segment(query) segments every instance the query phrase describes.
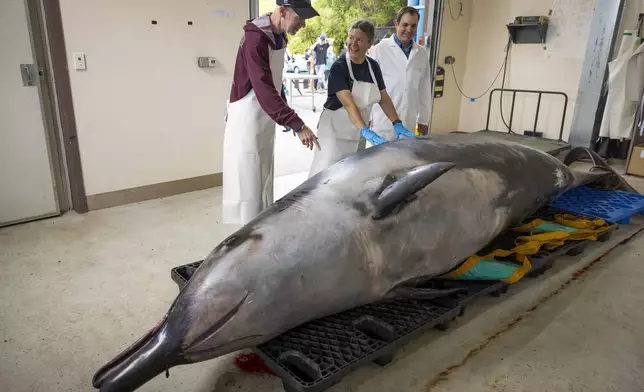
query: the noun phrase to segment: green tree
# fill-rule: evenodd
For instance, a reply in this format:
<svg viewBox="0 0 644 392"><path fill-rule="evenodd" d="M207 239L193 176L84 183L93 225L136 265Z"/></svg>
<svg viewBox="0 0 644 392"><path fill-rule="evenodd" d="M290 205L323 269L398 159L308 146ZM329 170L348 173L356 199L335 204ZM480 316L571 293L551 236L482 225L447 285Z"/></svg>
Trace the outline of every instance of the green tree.
<svg viewBox="0 0 644 392"><path fill-rule="evenodd" d="M315 9L319 12L321 16L307 21L306 27L300 30L296 36L289 36L289 50L295 54L303 54L305 50L313 45L322 32L326 33L335 53L339 54L344 47L348 30L351 24L357 20L364 19L372 21L377 27L384 26L391 26L399 9L407 5L407 0L314 0L312 3ZM275 0L260 0L260 14L272 11L275 7Z"/></svg>
<svg viewBox="0 0 644 392"><path fill-rule="evenodd" d="M407 4L407 0L314 0L313 5L320 14L320 18L315 18L308 22L306 27L299 32L296 37L291 37L289 48L294 53L303 53L305 49L313 44L322 32L325 32L333 46L334 53L338 54L344 47L348 30L351 24L357 20L362 19L370 20L378 27L392 25L398 10Z"/></svg>

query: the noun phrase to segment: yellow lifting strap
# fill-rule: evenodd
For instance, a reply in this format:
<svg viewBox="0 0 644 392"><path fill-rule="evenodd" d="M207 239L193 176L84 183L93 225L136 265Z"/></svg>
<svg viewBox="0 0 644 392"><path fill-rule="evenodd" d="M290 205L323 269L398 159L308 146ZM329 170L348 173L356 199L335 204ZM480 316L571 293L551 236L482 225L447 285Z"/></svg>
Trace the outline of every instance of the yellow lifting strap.
<svg viewBox="0 0 644 392"><path fill-rule="evenodd" d="M558 215L554 215L554 223L570 227L577 230L567 231L555 231L545 232L534 229L544 224L552 224L553 222L537 219L514 229L514 231L530 233L527 235L518 237L515 241L515 247L510 250L498 249L484 256L471 255L459 268L441 277L448 279L458 278L469 271L482 260L492 260L496 257L508 257L514 254L519 267L509 276L502 281L512 284L524 277L532 268L528 256L538 253L542 247L548 250L553 250L565 244L566 241L596 240L599 234L608 230L608 224L602 219L594 219L590 220L578 218L569 214Z"/></svg>
<svg viewBox="0 0 644 392"><path fill-rule="evenodd" d="M559 223L571 227L581 229L593 229L602 228L608 229L608 226L604 219L598 218L590 220L582 219L570 214L564 214L562 215L556 214L554 218L556 223Z"/></svg>
<svg viewBox="0 0 644 392"><path fill-rule="evenodd" d="M484 256L472 255L460 266L455 270L441 277L449 280L450 279L458 278L472 269L476 264L482 260L488 260L493 259L496 257L507 257L516 254L516 259L521 265L509 276L502 280L511 284L517 282L531 270L532 266L526 254L520 254L513 250L509 250L498 249Z"/></svg>
<svg viewBox="0 0 644 392"><path fill-rule="evenodd" d="M600 230L604 231L608 229L608 226L604 220L599 218L591 220L582 219L569 214L558 215L558 214L554 216L554 222L562 225L577 229ZM516 231L529 231L537 227L542 224L548 224L553 222L546 221L538 218L531 222L514 229Z"/></svg>

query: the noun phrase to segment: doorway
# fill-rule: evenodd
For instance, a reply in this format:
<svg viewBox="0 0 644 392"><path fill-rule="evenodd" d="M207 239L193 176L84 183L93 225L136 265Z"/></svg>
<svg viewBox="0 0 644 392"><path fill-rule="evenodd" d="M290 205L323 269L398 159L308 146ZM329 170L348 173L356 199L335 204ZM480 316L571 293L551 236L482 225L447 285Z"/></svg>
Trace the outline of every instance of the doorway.
<svg viewBox="0 0 644 392"><path fill-rule="evenodd" d="M79 212L86 212L86 207L78 149L64 148L61 124L73 117L73 111L70 106L60 111L64 90L69 87L68 79L60 78L54 90L53 83L54 74L66 75L66 67L62 28L56 36L48 27L61 25L60 14L56 13L58 1L43 2L39 0L17 0L0 2L0 47L6 48L0 57L0 227L40 219L57 216L73 208ZM49 47L56 44L62 45L63 50L50 51ZM78 170L73 171L69 163ZM50 20L45 21L45 13ZM75 143L67 143L68 147ZM69 176L72 171L76 175ZM71 185L75 186L74 193Z"/></svg>
<svg viewBox="0 0 644 392"><path fill-rule="evenodd" d="M289 37L288 54L285 60L285 83L289 104L315 133L327 95L326 91L312 92L308 82L303 79L297 80L296 74L313 74L315 67L307 64L308 56L319 41L320 36L324 33L325 41L329 43L326 68L328 70L336 59L342 55L349 23L361 18L370 19L376 26L376 42L388 37L395 31L394 20L399 9L406 6L412 6L418 9L422 19L418 27L416 42L427 49L431 73L435 76L444 3L443 0L386 0L378 3L378 9L372 9L374 3L365 1L349 2L342 4L318 0L313 0L312 5L323 16L309 20L306 27L300 30L296 36ZM282 132L284 128L277 125L275 147L275 198L279 198L306 180L313 157L313 152L304 148L297 137L290 132ZM276 7L274 0L250 0L251 18L273 11ZM432 90L435 82L432 75ZM293 78L293 83L288 81Z"/></svg>

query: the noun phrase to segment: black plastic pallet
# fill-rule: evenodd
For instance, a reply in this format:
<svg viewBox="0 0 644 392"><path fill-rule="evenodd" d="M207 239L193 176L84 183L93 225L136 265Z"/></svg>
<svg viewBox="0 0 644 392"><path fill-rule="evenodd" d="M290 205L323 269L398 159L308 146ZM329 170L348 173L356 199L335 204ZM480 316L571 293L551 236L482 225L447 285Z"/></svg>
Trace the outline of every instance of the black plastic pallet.
<svg viewBox="0 0 644 392"><path fill-rule="evenodd" d="M196 271L199 266L203 263L203 259L195 262L175 267L171 271L171 277L174 282L178 285L180 290L182 290L192 276Z"/></svg>
<svg viewBox="0 0 644 392"><path fill-rule="evenodd" d="M390 362L396 350L429 329L447 330L455 318L464 314L465 306L479 297L487 295L498 296L507 291L508 284L497 281L437 281L422 286L438 288L463 288L462 292L434 300L390 300L367 305L315 320L295 328L254 349L270 369L281 377L286 392L321 392L336 384L347 374L357 367L369 362L384 366ZM179 287L183 288L202 261L173 268L172 277Z"/></svg>
<svg viewBox="0 0 644 392"><path fill-rule="evenodd" d="M431 302L440 306L450 308L460 307L459 316L463 316L466 309L470 304L480 297L487 296L498 297L507 292L509 288L509 284L500 281L482 280L446 280L436 279L421 286L431 288L440 289L463 288L464 292L453 294L440 298L432 299ZM447 330L449 327L449 323L443 323L437 327L441 330Z"/></svg>
<svg viewBox="0 0 644 392"><path fill-rule="evenodd" d="M293 329L254 349L272 371L281 377L286 392L322 392L337 383L352 370L370 361L383 366L390 362L396 350L429 328L448 329L452 320L463 315L466 307L478 298L489 295L497 297L508 291L509 285L501 281L478 280L449 280L435 279L422 286L432 288L462 288L461 292L432 300L389 300L352 309L307 323ZM529 257L533 268L528 276L535 277L542 274L552 267L556 258L564 254L575 256L583 253L589 240L569 243L550 252L545 250ZM172 278L181 290L203 261L198 261L173 268L171 272ZM508 232L493 241L480 255L499 248L509 249L514 246L514 241L519 234ZM548 207L539 211L534 217L549 219L555 213L571 213ZM608 240L617 226L609 223L610 229L599 237L599 242ZM579 218L585 216L572 213Z"/></svg>
<svg viewBox="0 0 644 392"><path fill-rule="evenodd" d="M395 300L368 305L310 322L285 333L270 341L257 347L255 351L275 373L281 376L286 391L323 391L340 381L344 375L367 362L373 362L383 367L391 361L396 350L428 329L448 322L457 317L460 312L460 307L448 308L435 305L428 301L414 300Z"/></svg>

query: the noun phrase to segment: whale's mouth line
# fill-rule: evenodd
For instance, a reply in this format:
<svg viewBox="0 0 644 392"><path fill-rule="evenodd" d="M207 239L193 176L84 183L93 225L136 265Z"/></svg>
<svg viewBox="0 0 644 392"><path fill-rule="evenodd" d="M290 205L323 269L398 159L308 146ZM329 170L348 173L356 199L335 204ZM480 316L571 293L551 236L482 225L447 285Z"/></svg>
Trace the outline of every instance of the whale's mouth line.
<svg viewBox="0 0 644 392"><path fill-rule="evenodd" d="M234 307L227 312L221 319L210 328L199 336L196 340L189 344L185 349L186 354L190 355L204 350L199 348L226 326L237 314L240 309L245 303L248 298L252 293L252 292L247 291Z"/></svg>
<svg viewBox="0 0 644 392"><path fill-rule="evenodd" d="M131 355L144 345L144 344L158 332L166 320L168 315L166 314L152 329L127 348L119 353L119 354L106 364L99 369L95 374L92 380L92 383L95 388L100 388L108 373L120 362Z"/></svg>
<svg viewBox="0 0 644 392"><path fill-rule="evenodd" d="M191 361L198 361L202 359L208 359L213 357L213 355L217 356L221 353L225 353L241 349L238 347L255 346L255 341L265 338L265 335L252 335L246 337L240 338L212 348L205 349L198 351L194 351L184 356Z"/></svg>

